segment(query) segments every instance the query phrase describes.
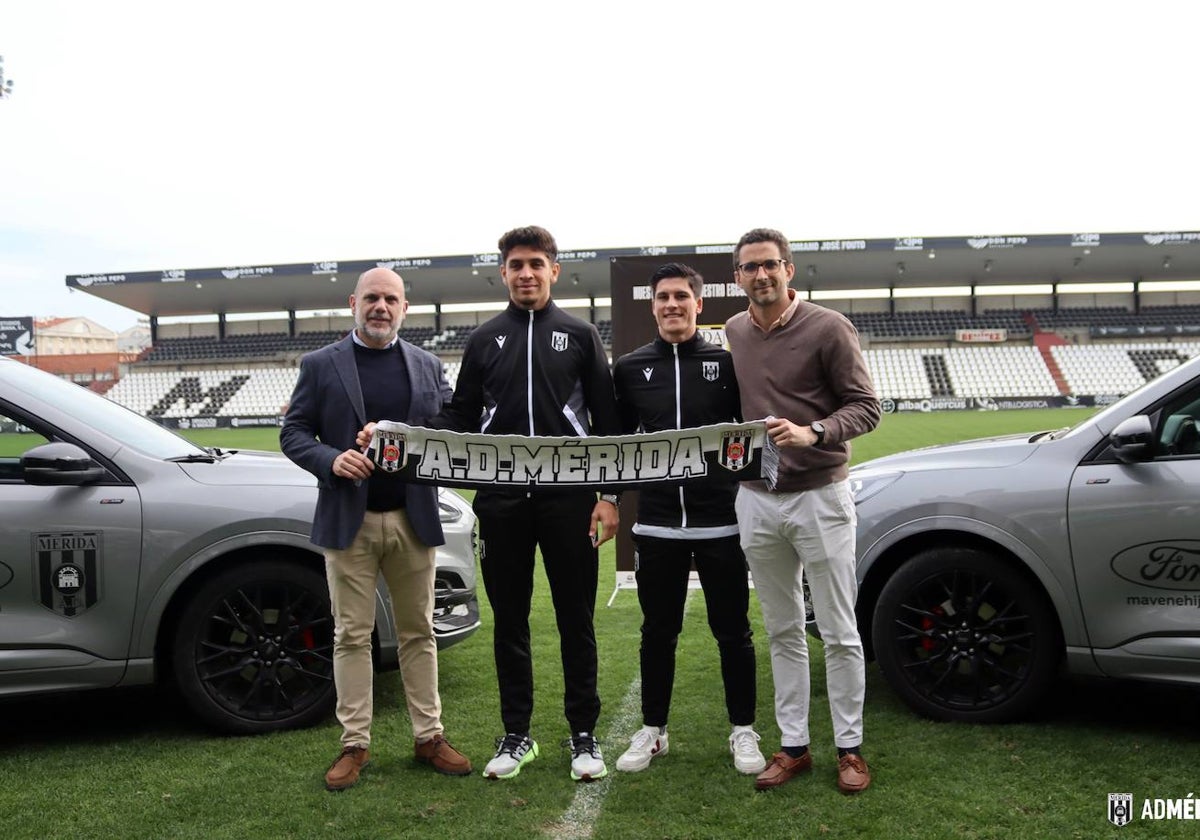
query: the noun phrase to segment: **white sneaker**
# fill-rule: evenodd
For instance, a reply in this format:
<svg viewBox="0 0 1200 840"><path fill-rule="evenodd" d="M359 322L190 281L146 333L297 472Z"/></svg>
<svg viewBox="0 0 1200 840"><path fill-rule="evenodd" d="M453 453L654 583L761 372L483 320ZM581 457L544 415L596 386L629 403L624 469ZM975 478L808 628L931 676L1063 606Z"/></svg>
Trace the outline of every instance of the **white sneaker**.
<svg viewBox="0 0 1200 840"><path fill-rule="evenodd" d="M494 757L487 764L483 772L484 777L492 780L509 779L518 775L522 767L538 756L538 745L527 735L509 733L497 739L497 750Z"/></svg>
<svg viewBox="0 0 1200 840"><path fill-rule="evenodd" d="M660 732L659 727L651 726L644 726L632 737L630 746L617 760L616 767L619 771L628 772L639 772L646 769L656 756L668 754L668 735L665 729Z"/></svg>
<svg viewBox="0 0 1200 840"><path fill-rule="evenodd" d="M571 779L578 781L595 781L607 775L607 769L603 759L598 740L591 733L581 732L571 736L565 743L572 755L571 770Z"/></svg>
<svg viewBox="0 0 1200 840"><path fill-rule="evenodd" d="M748 775L755 775L763 771L766 766L766 761L758 746L760 736L750 727L735 727L729 738L729 747L734 760L734 765L738 772Z"/></svg>

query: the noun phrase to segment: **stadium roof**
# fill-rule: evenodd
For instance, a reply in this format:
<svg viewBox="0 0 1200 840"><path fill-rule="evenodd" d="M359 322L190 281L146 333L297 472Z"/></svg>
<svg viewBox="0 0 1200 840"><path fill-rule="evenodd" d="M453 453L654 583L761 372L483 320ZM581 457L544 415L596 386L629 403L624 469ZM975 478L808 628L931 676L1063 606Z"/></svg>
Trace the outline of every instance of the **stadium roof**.
<svg viewBox="0 0 1200 840"><path fill-rule="evenodd" d="M797 272L792 286L820 290L1131 280L1200 279L1200 232L1166 232L1158 233L1102 233L791 241ZM345 307L359 273L377 266L393 267L404 276L412 304L468 303L503 299L498 253L199 268L174 268L151 271L67 276L66 285L152 317L334 309ZM560 252L562 267L556 297L610 297L609 262L617 257L660 256L663 261L687 262L690 255L732 253L732 244L713 245L653 246Z"/></svg>

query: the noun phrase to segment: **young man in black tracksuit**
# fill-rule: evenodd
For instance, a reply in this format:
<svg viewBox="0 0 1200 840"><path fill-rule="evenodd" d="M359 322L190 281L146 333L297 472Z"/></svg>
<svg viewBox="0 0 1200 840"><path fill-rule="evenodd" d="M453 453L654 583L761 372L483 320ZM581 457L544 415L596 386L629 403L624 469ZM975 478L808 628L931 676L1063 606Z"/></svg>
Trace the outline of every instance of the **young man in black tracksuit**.
<svg viewBox="0 0 1200 840"><path fill-rule="evenodd" d="M653 758L668 752L667 720L674 678L676 646L682 628L690 568L695 564L707 604L709 626L718 644L728 714L734 729L728 742L738 771L756 775L765 765L753 727L756 701L755 654L747 615L749 602L747 567L740 546L734 507L737 483L717 480L683 484L651 483L640 488L636 523L632 530L637 549L635 572L644 620L641 630L642 728L633 736L630 747L617 761L618 770L633 772L646 769ZM680 429L740 420L740 396L729 351L706 341L697 329L697 315L703 310L702 277L686 265L671 263L660 267L651 277L652 311L659 331L656 340L620 357L613 369L623 433Z"/></svg>
<svg viewBox="0 0 1200 840"><path fill-rule="evenodd" d="M529 628L535 548L540 547L556 613L565 683L564 706L571 733L572 777L580 782L599 779L608 773L594 734L601 706L597 688L597 654L593 623L598 577L598 546L615 535L618 523L617 497L605 494L598 500L594 489L561 487L479 489L473 506L479 518L482 575L495 620L494 650L505 734L497 740L497 752L483 772L490 779L510 779L539 752L530 732L534 690ZM596 327L557 308L550 296L560 270L554 238L540 226L511 230L500 239L501 275L511 299L506 310L476 328L468 339L453 398L431 425L458 431L545 436L606 435L619 433L610 368Z"/></svg>

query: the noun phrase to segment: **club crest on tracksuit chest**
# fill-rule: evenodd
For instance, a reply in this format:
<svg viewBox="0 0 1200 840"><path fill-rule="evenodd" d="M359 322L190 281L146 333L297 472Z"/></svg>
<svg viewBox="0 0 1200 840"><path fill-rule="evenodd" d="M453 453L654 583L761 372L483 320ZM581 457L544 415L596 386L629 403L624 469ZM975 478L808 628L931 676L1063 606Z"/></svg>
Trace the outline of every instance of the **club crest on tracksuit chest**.
<svg viewBox="0 0 1200 840"><path fill-rule="evenodd" d="M559 331L552 331L551 336L551 347L556 351L561 352L568 349L568 341L569 337L567 333Z"/></svg>

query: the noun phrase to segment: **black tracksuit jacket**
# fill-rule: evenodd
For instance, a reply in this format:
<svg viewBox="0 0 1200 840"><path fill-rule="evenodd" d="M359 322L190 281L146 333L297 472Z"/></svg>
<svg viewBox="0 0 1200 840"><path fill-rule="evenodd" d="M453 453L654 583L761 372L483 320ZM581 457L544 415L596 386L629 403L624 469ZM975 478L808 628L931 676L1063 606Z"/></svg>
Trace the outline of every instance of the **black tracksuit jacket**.
<svg viewBox="0 0 1200 840"><path fill-rule="evenodd" d="M690 340L675 345L660 338L618 358L613 372L622 432L674 430L741 420L740 397L730 352L705 340L698 331ZM731 480L699 480L682 484L655 482L639 486L637 524L672 529L713 527L735 525L734 500L739 484Z"/></svg>
<svg viewBox="0 0 1200 840"><path fill-rule="evenodd" d="M510 303L507 309L475 329L469 337L453 397L432 425L463 432L552 436L610 435L619 433L611 375L599 333L593 325L565 312L551 301L541 310L529 311Z"/></svg>

